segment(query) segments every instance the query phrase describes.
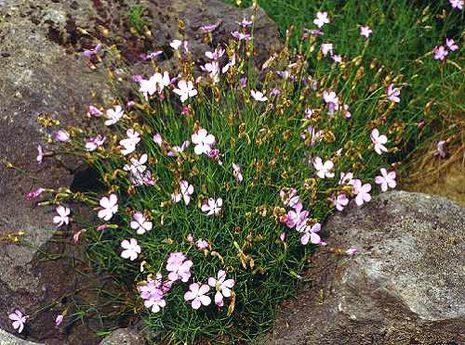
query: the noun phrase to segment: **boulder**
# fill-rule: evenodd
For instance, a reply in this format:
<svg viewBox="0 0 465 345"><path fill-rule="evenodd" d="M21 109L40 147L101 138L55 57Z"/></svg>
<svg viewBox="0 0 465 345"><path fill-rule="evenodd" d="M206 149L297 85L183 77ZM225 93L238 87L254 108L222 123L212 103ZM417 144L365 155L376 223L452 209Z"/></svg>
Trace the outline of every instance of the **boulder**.
<svg viewBox="0 0 465 345"><path fill-rule="evenodd" d="M352 206L348 209L331 217L324 226L331 249L319 250L309 261L310 268L295 299L284 304L271 336L267 340L267 344L293 345L302 344L347 344L465 344L465 333L462 328L465 321L465 209L444 198L417 193L391 192L379 196L363 207ZM352 256L346 254L345 250L352 246L358 248L358 253Z"/></svg>
<svg viewBox="0 0 465 345"><path fill-rule="evenodd" d="M3 345L43 345L45 344L41 344L24 340L16 337L11 334L0 329L0 344Z"/></svg>
<svg viewBox="0 0 465 345"><path fill-rule="evenodd" d="M99 345L143 345L146 343L139 334L134 330L130 328L123 328L121 329L116 329L102 341Z"/></svg>

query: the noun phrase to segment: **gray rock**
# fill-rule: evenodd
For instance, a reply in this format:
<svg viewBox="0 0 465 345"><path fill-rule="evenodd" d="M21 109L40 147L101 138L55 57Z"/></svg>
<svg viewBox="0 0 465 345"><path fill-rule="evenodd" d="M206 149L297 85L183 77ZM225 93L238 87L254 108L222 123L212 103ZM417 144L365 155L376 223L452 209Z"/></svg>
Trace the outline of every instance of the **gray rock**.
<svg viewBox="0 0 465 345"><path fill-rule="evenodd" d="M343 250L320 250L310 261L310 268L305 278L309 283L303 285L295 299L285 304L271 336L267 344L429 344L465 344L465 333L462 328L465 321L465 209L444 198L422 194L402 192L390 192L377 197L370 203L362 207L355 206L330 218L325 227L331 247L345 249L353 245L361 251L354 256L343 255Z"/></svg>
<svg viewBox="0 0 465 345"><path fill-rule="evenodd" d="M118 329L114 331L103 340L99 345L144 345L145 343L141 336L134 330L130 328L125 328L121 329Z"/></svg>
<svg viewBox="0 0 465 345"><path fill-rule="evenodd" d="M24 340L13 335L7 332L0 329L0 345L43 345L45 344L41 344Z"/></svg>

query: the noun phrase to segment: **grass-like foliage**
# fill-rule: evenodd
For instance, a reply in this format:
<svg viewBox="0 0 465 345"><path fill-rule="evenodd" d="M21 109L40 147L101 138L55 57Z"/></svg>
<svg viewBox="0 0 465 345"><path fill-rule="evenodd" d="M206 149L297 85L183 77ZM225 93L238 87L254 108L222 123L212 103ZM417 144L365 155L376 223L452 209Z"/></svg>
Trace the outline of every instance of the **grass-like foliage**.
<svg viewBox="0 0 465 345"><path fill-rule="evenodd" d="M371 34L368 25L362 32L356 25L350 48L341 57L337 48L321 33L327 26L324 13L319 13L313 28L294 35L290 31L282 50L269 58L263 66L254 65L253 22L243 21L227 46L212 46L203 63L192 59L188 42L172 41L175 69L168 70L153 54L153 75L131 76L116 66L114 48L100 48L87 54L109 70L115 98L111 104L90 107L88 117L96 126L56 128L53 137L56 153L74 155L84 159L97 173L104 189L74 192L64 189L52 194L51 202L57 206L56 224L61 227L70 221L70 210L65 205L75 199L96 210L94 219L75 235L75 240L86 240L89 255L96 268L109 272L132 292L127 301L129 309L141 316L156 338L171 343L192 343L204 339L218 343L250 342L270 327L278 303L291 296L310 252L319 246L326 246L339 255L354 254L348 238L346 248L334 248L324 241L324 220L331 212L343 210L351 198L359 206L369 201L372 193L395 187L395 153L418 133L422 112L402 113L401 89L406 85L402 76L395 76L378 60L370 58ZM204 27L206 41L211 39L212 25ZM46 190L38 190L32 197L39 195Z"/></svg>

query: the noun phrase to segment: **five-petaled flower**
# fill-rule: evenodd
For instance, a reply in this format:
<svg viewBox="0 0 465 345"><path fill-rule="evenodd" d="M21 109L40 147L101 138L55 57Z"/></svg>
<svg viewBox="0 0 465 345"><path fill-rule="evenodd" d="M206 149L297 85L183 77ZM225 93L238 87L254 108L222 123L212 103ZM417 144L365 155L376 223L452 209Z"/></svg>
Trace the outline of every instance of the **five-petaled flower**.
<svg viewBox="0 0 465 345"><path fill-rule="evenodd" d="M138 244L136 239L132 238L128 241L129 240L123 240L121 243L121 248L122 246L123 250L121 253L121 257L125 259L129 259L130 261L134 261L138 256L141 252L141 248Z"/></svg>
<svg viewBox="0 0 465 345"><path fill-rule="evenodd" d="M216 200L213 198L209 198L207 201L202 204L201 209L204 212L208 215L214 215L220 213L222 208L223 202L222 198L217 198Z"/></svg>
<svg viewBox="0 0 465 345"><path fill-rule="evenodd" d="M396 175L395 171L387 172L386 168L381 168L380 171L381 172L381 176L376 176L375 179L375 183L380 185L382 191L385 192L388 190L388 186L390 188L395 188L396 186Z"/></svg>
<svg viewBox="0 0 465 345"><path fill-rule="evenodd" d="M212 148L212 147L215 143L216 140L214 135L208 133L206 129L200 128L196 133L192 134L191 139L192 143L195 145L194 150L194 152L198 155L204 154L208 154Z"/></svg>
<svg viewBox="0 0 465 345"><path fill-rule="evenodd" d="M128 129L126 132L127 138L120 140L119 143L122 147L121 152L123 155L127 155L135 151L136 147L136 145L140 142L141 138L139 133L133 129Z"/></svg>
<svg viewBox="0 0 465 345"><path fill-rule="evenodd" d="M69 221L70 209L61 205L59 205L56 209L56 211L58 215L53 217L53 223L57 225L57 227L60 227L65 224L68 225L69 223Z"/></svg>
<svg viewBox="0 0 465 345"><path fill-rule="evenodd" d="M395 84L390 84L387 89L387 96L388 100L395 103L399 103L400 101L400 90L393 85Z"/></svg>
<svg viewBox="0 0 465 345"><path fill-rule="evenodd" d="M330 22L327 12L317 12L316 17L313 22L318 28L322 28L325 24L329 24Z"/></svg>
<svg viewBox="0 0 465 345"><path fill-rule="evenodd" d="M102 208L98 213L98 217L106 221L109 221L118 210L117 197L115 194L111 194L109 197L102 197L99 203Z"/></svg>
<svg viewBox="0 0 465 345"><path fill-rule="evenodd" d="M371 196L369 193L371 190L371 184L363 184L362 186L362 181L358 179L353 179L355 180L352 180L353 191L354 195L356 195L355 201L358 206L360 206L367 202L371 201Z"/></svg>
<svg viewBox="0 0 465 345"><path fill-rule="evenodd" d="M189 183L189 182L185 180L181 180L179 183L180 189L180 193L173 193L171 196L173 202L178 203L181 199L182 198L183 199L186 206L189 205L191 198L192 193L193 194L194 190L194 186L190 184Z"/></svg>
<svg viewBox="0 0 465 345"><path fill-rule="evenodd" d="M264 102L268 100L268 99L263 92L259 91L251 90L250 93L253 99L257 100L255 101Z"/></svg>
<svg viewBox="0 0 465 345"><path fill-rule="evenodd" d="M147 80L144 79L140 80L140 87L139 91L144 95L145 99L148 99L149 94L151 96L156 92L161 93L165 87L170 85L170 78L168 72L165 71L163 74L159 73L156 73Z"/></svg>
<svg viewBox="0 0 465 345"><path fill-rule="evenodd" d="M463 0L449 0L450 4L451 4L452 8L456 9L461 10L463 9L465 5L465 1Z"/></svg>
<svg viewBox="0 0 465 345"><path fill-rule="evenodd" d="M330 160L328 160L323 163L322 159L320 157L316 157L313 161L314 168L317 170L317 176L323 179L326 178L330 178L334 177L334 172L331 171L334 167L334 163Z"/></svg>
<svg viewBox="0 0 465 345"><path fill-rule="evenodd" d="M368 26L361 26L360 29L360 35L365 37L368 38L369 38L369 36L373 33L372 29Z"/></svg>
<svg viewBox="0 0 465 345"><path fill-rule="evenodd" d="M13 313L9 314L9 319L13 321L12 324L13 328L19 333L21 333L23 331L27 318L27 316L23 314L20 310L16 309Z"/></svg>
<svg viewBox="0 0 465 345"><path fill-rule="evenodd" d="M189 98L196 96L198 92L197 91L194 87L193 83L192 81L180 80L177 85L177 88L176 88L172 91L181 97L180 98L181 102L184 102Z"/></svg>
<svg viewBox="0 0 465 345"><path fill-rule="evenodd" d="M179 279L183 282L187 282L191 276L191 272L190 270L193 264L192 260L187 260L186 256L181 252L172 252L169 257L167 261L166 270L170 272L168 276L168 279L173 282Z"/></svg>
<svg viewBox="0 0 465 345"><path fill-rule="evenodd" d="M340 193L338 194L332 199L334 200L332 200L335 207L338 211L342 211L344 208L344 207L348 205L349 201L349 200L346 194L344 193Z"/></svg>
<svg viewBox="0 0 465 345"><path fill-rule="evenodd" d="M148 231L152 230L153 225L151 221L149 221L147 217L141 212L136 212L133 214L133 218L130 223L130 227L135 230L136 230L136 233L140 235L143 234Z"/></svg>
<svg viewBox="0 0 465 345"><path fill-rule="evenodd" d="M309 225L303 225L297 229L298 231L303 233L300 240L302 245L307 245L309 241L313 244L319 244L323 241L321 241L321 237L317 234L321 229L321 223L317 223L311 226Z"/></svg>
<svg viewBox="0 0 465 345"><path fill-rule="evenodd" d="M107 110L105 114L105 117L108 119L103 123L107 126L110 126L116 123L121 119L124 114L124 112L121 106L119 105L118 105L113 108Z"/></svg>
<svg viewBox="0 0 465 345"><path fill-rule="evenodd" d="M208 285L216 289L216 293L214 297L215 304L219 307L221 307L224 305L223 298L229 298L232 293L231 289L234 287L235 283L234 279L226 279L226 272L223 270L219 270L217 274L217 278L212 277L208 278Z"/></svg>
<svg viewBox="0 0 465 345"><path fill-rule="evenodd" d="M388 140L386 136L384 135L380 135L379 131L376 127L375 129L373 129L370 135L370 137L374 145L374 149L376 153L380 155L384 152L388 152L388 149L383 145L386 144Z"/></svg>
<svg viewBox="0 0 465 345"><path fill-rule="evenodd" d="M184 295L185 301L192 301L191 305L193 309L199 309L202 305L207 306L211 303L211 298L205 295L209 292L210 288L208 285L204 284L200 285L199 283L193 283L189 285L189 290Z"/></svg>

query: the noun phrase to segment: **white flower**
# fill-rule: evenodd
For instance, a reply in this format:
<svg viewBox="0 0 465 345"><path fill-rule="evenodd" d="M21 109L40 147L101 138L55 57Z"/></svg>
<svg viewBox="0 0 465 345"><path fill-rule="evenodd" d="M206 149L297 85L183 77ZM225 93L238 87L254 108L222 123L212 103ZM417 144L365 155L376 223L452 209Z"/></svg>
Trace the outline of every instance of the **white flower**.
<svg viewBox="0 0 465 345"><path fill-rule="evenodd" d="M211 134L207 134L209 133L203 128L192 134L191 139L192 143L195 144L194 151L197 155L206 154L210 151L212 146L215 142L215 137Z"/></svg>
<svg viewBox="0 0 465 345"><path fill-rule="evenodd" d="M232 162L233 174L237 182L241 182L243 181L243 177L242 173L241 168L240 166Z"/></svg>
<svg viewBox="0 0 465 345"><path fill-rule="evenodd" d="M221 208L223 204L223 202L222 198L219 198L215 200L214 198L209 198L206 203L205 203L201 206L201 210L206 213L210 216L211 215L217 214L221 212Z"/></svg>
<svg viewBox="0 0 465 345"><path fill-rule="evenodd" d="M173 92L180 96L181 102L185 102L188 98L195 97L193 96L197 95L197 91L194 87L192 81L179 80L178 84L178 88L174 89Z"/></svg>
<svg viewBox="0 0 465 345"><path fill-rule="evenodd" d="M324 56L328 55L328 54L332 55L333 53L333 44L331 43L323 43L321 46L321 50Z"/></svg>
<svg viewBox="0 0 465 345"><path fill-rule="evenodd" d="M390 188L395 188L396 186L396 172L392 171L388 173L386 169L384 168L380 168L381 176L376 176L375 179L375 183L380 185L382 191L385 192L388 190L388 186Z"/></svg>
<svg viewBox="0 0 465 345"><path fill-rule="evenodd" d="M135 232L140 235L145 233L146 232L151 230L153 225L142 212L135 212L133 216L133 220L130 223L131 228L137 231Z"/></svg>
<svg viewBox="0 0 465 345"><path fill-rule="evenodd" d="M105 116L108 120L107 120L104 122L107 127L116 123L121 119L124 114L124 112L121 106L119 105L118 105L113 108L106 111Z"/></svg>
<svg viewBox="0 0 465 345"><path fill-rule="evenodd" d="M223 270L219 270L217 275L217 279L211 276L208 280L208 284L216 290L215 298L214 298L216 306L222 307L224 303L223 302L223 297L227 298L231 296L231 289L234 287L235 283L234 279L226 279L226 272Z"/></svg>
<svg viewBox="0 0 465 345"><path fill-rule="evenodd" d="M23 331L27 318L27 316L23 315L21 311L20 310L16 310L8 316L10 320L14 321L12 323L13 328L19 333L20 333Z"/></svg>
<svg viewBox="0 0 465 345"><path fill-rule="evenodd" d="M176 39L171 42L170 41L170 45L174 50L178 50L182 44L182 42L183 41L179 40Z"/></svg>
<svg viewBox="0 0 465 345"><path fill-rule="evenodd" d="M326 24L330 23L330 21L328 17L328 13L326 12L317 12L316 17L313 22L318 28L320 28L324 26L324 24Z"/></svg>
<svg viewBox="0 0 465 345"><path fill-rule="evenodd" d="M58 216L54 216L53 221L54 224L57 224L58 227L62 226L64 224L68 225L69 223L69 221L70 209L61 205L59 205L56 209Z"/></svg>
<svg viewBox="0 0 465 345"><path fill-rule="evenodd" d="M102 197L100 201L100 205L103 209L98 212L98 217L105 220L106 221L110 220L113 216L113 215L117 213L118 210L117 197L115 194L112 194L108 197Z"/></svg>
<svg viewBox="0 0 465 345"><path fill-rule="evenodd" d="M193 309L199 309L202 305L207 306L211 303L211 298L205 295L208 291L209 293L210 288L209 286L205 284L201 285L197 283L194 283L189 285L189 291L185 293L184 298L187 302L192 300L191 305Z"/></svg>
<svg viewBox="0 0 465 345"><path fill-rule="evenodd" d="M95 151L98 147L102 146L106 139L106 138L101 135L96 135L98 136L90 138L86 141L85 145L85 149L90 152Z"/></svg>
<svg viewBox="0 0 465 345"><path fill-rule="evenodd" d="M141 247L137 244L137 240L133 239L128 240L124 240L121 242L121 246L124 250L121 253L121 257L126 259L130 259L130 261L134 261L138 256L141 252Z"/></svg>
<svg viewBox="0 0 465 345"><path fill-rule="evenodd" d="M140 134L133 129L128 129L126 133L128 138L120 140L119 143L122 147L121 152L123 155L127 155L135 151L136 145L140 142L141 138L140 139Z"/></svg>
<svg viewBox="0 0 465 345"><path fill-rule="evenodd" d="M165 87L170 85L170 78L168 72L164 71L163 75L160 73L156 73L151 76L149 80L142 79L140 82L140 87L139 91L144 94L144 96L147 100L149 95L152 96L156 92L161 93Z"/></svg>
<svg viewBox="0 0 465 345"><path fill-rule="evenodd" d="M314 167L317 171L317 176L324 179L325 178L330 178L334 177L334 172L330 171L333 169L334 165L332 161L328 160L323 163L321 158L320 157L316 157L313 162Z"/></svg>
<svg viewBox="0 0 465 345"><path fill-rule="evenodd" d="M148 160L148 155L146 154L142 154L139 159L135 158L131 158L130 160L131 164L130 165L126 164L123 168L123 170L128 171L135 175L138 175L144 172L147 168L145 164Z"/></svg>
<svg viewBox="0 0 465 345"><path fill-rule="evenodd" d="M384 152L388 152L388 149L383 145L386 144L388 140L386 136L384 135L380 135L379 130L375 128L375 129L372 130L370 137L374 145L374 149L376 153L380 155Z"/></svg>
<svg viewBox="0 0 465 345"><path fill-rule="evenodd" d="M252 97L257 101L262 102L264 102L268 100L268 99L263 93L259 91L251 90L250 92Z"/></svg>

